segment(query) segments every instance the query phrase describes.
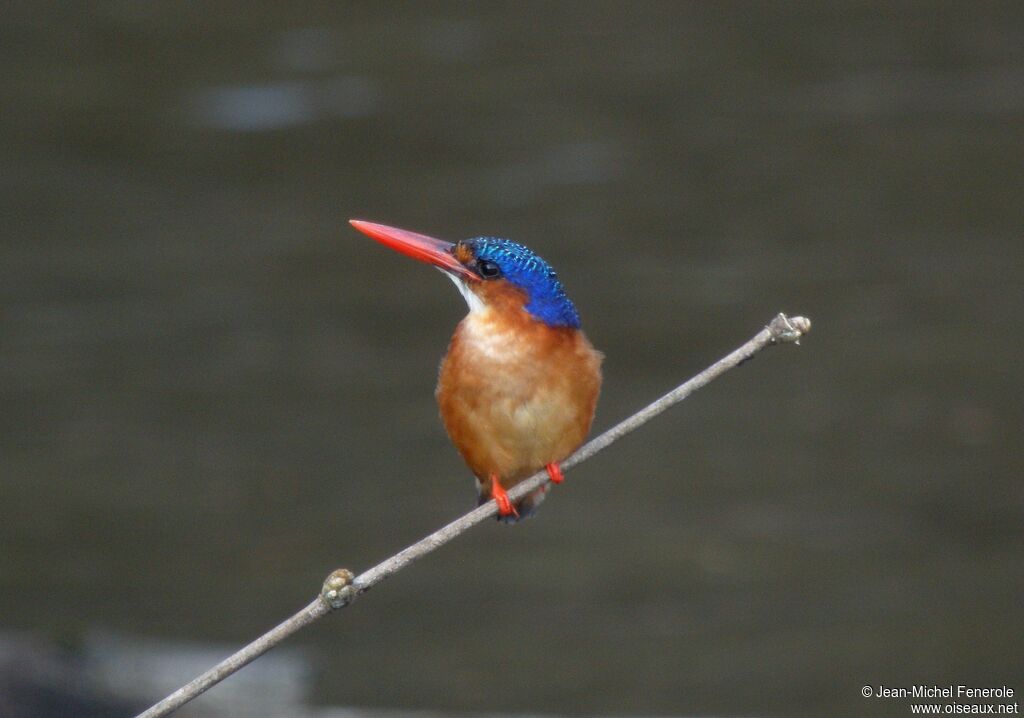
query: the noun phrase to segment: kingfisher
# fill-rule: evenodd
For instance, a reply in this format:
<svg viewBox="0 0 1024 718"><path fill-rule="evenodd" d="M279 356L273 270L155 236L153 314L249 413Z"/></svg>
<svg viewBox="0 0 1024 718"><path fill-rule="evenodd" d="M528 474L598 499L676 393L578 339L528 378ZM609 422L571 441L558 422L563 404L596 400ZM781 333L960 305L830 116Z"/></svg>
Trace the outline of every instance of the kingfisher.
<svg viewBox="0 0 1024 718"><path fill-rule="evenodd" d="M497 505L499 519L510 523L532 515L548 490L547 483L513 504L506 491L544 467L554 485L564 480L559 463L579 447L590 430L602 381L601 368L602 356L583 334L579 315L553 268L532 250L508 239L485 236L450 242L407 230L360 220L349 220L354 228L392 249L437 268L451 279L467 302L468 313L457 326L441 364L435 395L447 434L475 476L480 505L492 499Z"/></svg>

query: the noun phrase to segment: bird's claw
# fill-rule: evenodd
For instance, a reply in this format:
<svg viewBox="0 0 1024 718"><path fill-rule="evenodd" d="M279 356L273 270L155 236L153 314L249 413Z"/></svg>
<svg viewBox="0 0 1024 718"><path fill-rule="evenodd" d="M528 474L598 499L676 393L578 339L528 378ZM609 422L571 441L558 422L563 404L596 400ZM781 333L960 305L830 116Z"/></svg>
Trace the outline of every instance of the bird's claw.
<svg viewBox="0 0 1024 718"><path fill-rule="evenodd" d="M508 496L505 490L501 485L496 477L491 476L491 495L497 505L499 517L505 517L510 516L519 517L518 512Z"/></svg>
<svg viewBox="0 0 1024 718"><path fill-rule="evenodd" d="M557 484L561 484L564 480L564 476L557 461L546 465L545 467L552 483Z"/></svg>

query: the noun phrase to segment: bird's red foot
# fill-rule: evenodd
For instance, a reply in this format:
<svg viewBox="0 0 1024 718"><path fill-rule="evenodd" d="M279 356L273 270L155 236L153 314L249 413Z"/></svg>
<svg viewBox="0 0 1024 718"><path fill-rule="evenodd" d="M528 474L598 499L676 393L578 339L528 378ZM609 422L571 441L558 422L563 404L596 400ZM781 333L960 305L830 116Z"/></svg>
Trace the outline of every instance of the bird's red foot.
<svg viewBox="0 0 1024 718"><path fill-rule="evenodd" d="M496 475L491 475L491 495L498 507L498 513L500 517L511 516L519 517L518 512L509 498L505 490L501 485Z"/></svg>
<svg viewBox="0 0 1024 718"><path fill-rule="evenodd" d="M559 484L564 481L564 477L558 463L555 462L546 464L546 469L552 483Z"/></svg>

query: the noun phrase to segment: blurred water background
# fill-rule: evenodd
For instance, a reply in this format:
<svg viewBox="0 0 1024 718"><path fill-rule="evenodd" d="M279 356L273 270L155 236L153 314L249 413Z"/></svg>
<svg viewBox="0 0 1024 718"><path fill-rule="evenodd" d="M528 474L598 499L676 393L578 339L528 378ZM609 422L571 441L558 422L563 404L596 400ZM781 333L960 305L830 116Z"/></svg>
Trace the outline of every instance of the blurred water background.
<svg viewBox="0 0 1024 718"><path fill-rule="evenodd" d="M1024 7L1018 3L593 3L8 3L0 13L0 203L3 219L0 302L0 643L69 661L111 652L138 668L166 642L198 647L197 669L303 606L334 567L366 568L474 505L474 486L439 424L432 394L437 364L464 303L443 278L349 230L348 217L362 217L451 238L497 233L531 245L557 267L607 364L596 429L605 428L748 338L779 310L810 315L816 327L802 348L772 350L570 474L535 518L517 528L486 524L290 642L316 705L463 712L715 715L908 715L907 702L862 699L861 685L1007 685L1024 691L1024 507L1020 357L1024 344ZM116 693L102 706L39 701L37 715L121 715L161 696ZM45 671L28 682L39 697L49 690ZM213 694L180 715L205 715Z"/></svg>

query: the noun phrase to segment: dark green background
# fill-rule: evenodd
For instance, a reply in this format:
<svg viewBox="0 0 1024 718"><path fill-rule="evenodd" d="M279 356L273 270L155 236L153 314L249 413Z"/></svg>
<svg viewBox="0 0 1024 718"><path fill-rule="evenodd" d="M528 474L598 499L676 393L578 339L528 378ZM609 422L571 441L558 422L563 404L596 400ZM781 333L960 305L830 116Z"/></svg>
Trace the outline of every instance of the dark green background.
<svg viewBox="0 0 1024 718"><path fill-rule="evenodd" d="M800 349L771 350L570 474L534 520L515 528L486 524L295 640L313 654L320 702L367 706L562 713L908 715L908 701L865 701L862 684L1008 685L1024 691L1021 597L1024 581L1020 355L1024 346L1024 14L1019 3L359 3L248 3L10 3L0 22L3 255L0 270L0 627L64 641L98 628L121 634L241 644L307 602L331 568L364 569L474 505L473 482L441 430L432 395L437 363L464 305L448 281L350 231L347 218L363 217L451 238L498 233L531 245L557 267L595 344L608 355L596 429L605 428L747 339L779 310L810 315L816 327Z"/></svg>

